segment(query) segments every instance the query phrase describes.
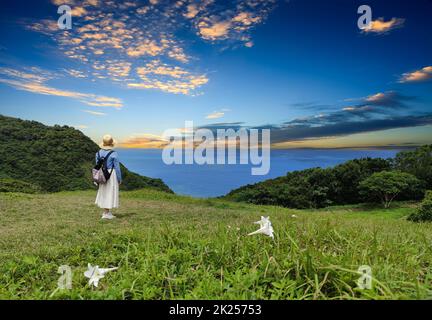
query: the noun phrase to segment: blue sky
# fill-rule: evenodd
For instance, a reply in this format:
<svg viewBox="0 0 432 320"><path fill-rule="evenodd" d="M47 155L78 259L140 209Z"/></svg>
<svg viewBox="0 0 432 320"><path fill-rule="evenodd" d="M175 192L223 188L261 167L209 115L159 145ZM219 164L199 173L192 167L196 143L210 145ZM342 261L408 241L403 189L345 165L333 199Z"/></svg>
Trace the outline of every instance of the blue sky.
<svg viewBox="0 0 432 320"><path fill-rule="evenodd" d="M159 147L166 143L161 133L166 129L182 127L187 120L192 120L197 127L222 127L271 128L274 147L357 147L432 144L432 52L431 23L432 1L376 1L314 0L268 1L260 0L223 1L211 0L152 1L47 0L43 1L3 1L0 22L2 33L0 40L0 114L40 121L44 123L75 126L97 142L104 133L111 133L124 147ZM72 30L60 30L57 25L57 7L65 3L72 8ZM359 30L357 7L367 3L372 9L372 22L368 30Z"/></svg>

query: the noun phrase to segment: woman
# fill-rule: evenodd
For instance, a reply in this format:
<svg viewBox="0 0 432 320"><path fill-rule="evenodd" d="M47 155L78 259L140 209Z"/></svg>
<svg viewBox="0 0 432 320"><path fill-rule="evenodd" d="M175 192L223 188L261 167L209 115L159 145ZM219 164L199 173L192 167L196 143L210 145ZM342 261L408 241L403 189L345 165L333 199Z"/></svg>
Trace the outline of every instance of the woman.
<svg viewBox="0 0 432 320"><path fill-rule="evenodd" d="M108 181L104 184L99 184L99 187L95 203L101 208L103 208L102 219L111 219L115 218L111 211L112 208L117 208L119 205L119 185L122 181L122 177L117 152L113 151L114 145L114 141L111 135L104 135L103 141L100 145L101 149L96 153L96 164L100 158L104 158L109 154L106 162L107 164L107 168L111 175Z"/></svg>

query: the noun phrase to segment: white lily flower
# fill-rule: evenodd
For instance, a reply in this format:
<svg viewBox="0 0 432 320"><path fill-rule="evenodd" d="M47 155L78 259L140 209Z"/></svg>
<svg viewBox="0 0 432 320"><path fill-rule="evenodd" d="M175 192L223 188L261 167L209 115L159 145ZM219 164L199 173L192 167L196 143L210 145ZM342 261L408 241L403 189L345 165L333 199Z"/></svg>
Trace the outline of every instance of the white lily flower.
<svg viewBox="0 0 432 320"><path fill-rule="evenodd" d="M274 235L273 234L274 230L270 221L268 217L261 216L261 220L253 223L261 225L260 226L260 229L259 229L247 235L263 234L268 236L274 239Z"/></svg>
<svg viewBox="0 0 432 320"><path fill-rule="evenodd" d="M261 220L259 221L254 222L254 224L259 224L261 229L263 227L269 222L270 222L269 217L267 217L261 216Z"/></svg>
<svg viewBox="0 0 432 320"><path fill-rule="evenodd" d="M92 266L89 262L88 266L88 270L84 272L84 276L88 278L89 278L89 285L93 285L92 284L96 287L98 287L99 280L103 278L107 272L113 271L118 269L118 267L110 268L99 268L99 266Z"/></svg>

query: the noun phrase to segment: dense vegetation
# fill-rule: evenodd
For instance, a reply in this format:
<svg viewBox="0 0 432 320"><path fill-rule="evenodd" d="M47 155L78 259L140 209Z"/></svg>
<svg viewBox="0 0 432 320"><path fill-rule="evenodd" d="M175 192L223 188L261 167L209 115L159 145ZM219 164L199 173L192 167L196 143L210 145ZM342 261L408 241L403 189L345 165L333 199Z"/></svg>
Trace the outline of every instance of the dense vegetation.
<svg viewBox="0 0 432 320"><path fill-rule="evenodd" d="M398 171L408 173L415 177L420 181L411 180L404 189L396 194L395 199L402 200L418 200L422 198L425 190L432 189L432 145L427 145L414 150L401 152L393 159L367 158L351 160L332 168L314 168L301 171L288 172L286 176L264 181L256 184L244 186L229 193L225 198L230 200L241 201L257 204L263 204L276 205L293 208L320 208L332 205L339 205L378 201L383 200L359 188L362 182L374 174L384 171Z"/></svg>
<svg viewBox="0 0 432 320"><path fill-rule="evenodd" d="M408 218L408 220L416 222L427 222L427 221L431 222L432 220L432 191L428 191L424 199L421 203L419 207L416 212L412 213Z"/></svg>
<svg viewBox="0 0 432 320"><path fill-rule="evenodd" d="M420 180L424 181L424 186L428 189L432 189L432 145L425 145L411 151L407 151L399 153L394 160L393 165L395 169L415 175Z"/></svg>
<svg viewBox="0 0 432 320"><path fill-rule="evenodd" d="M43 191L52 192L63 190L80 190L93 188L90 173L94 160L94 154L99 148L92 140L76 129L66 126L46 126L36 121L26 121L0 115L0 191L15 191L34 192L39 189ZM127 190L149 187L153 187L165 191L171 191L161 180L141 176L131 172L122 165L122 172L125 178L120 188Z"/></svg>
<svg viewBox="0 0 432 320"><path fill-rule="evenodd" d="M270 206L259 206L213 199L194 199L148 189L122 192L122 206L115 213L117 218L110 221L100 220L100 212L93 206L94 191L80 191L40 194L0 193L0 299L432 299L432 249L432 224L414 224L404 218L417 210L412 204L397 202L389 209L361 205L333 207L319 210L296 210ZM90 287L84 275L88 263L102 267L120 267L100 281L98 288ZM259 227L252 222L259 220L261 215L269 215L275 232L274 239L262 235L246 236ZM58 290L59 268L62 264L72 267L72 289ZM359 278L358 267L367 264L372 270L372 288L362 290L356 285Z"/></svg>

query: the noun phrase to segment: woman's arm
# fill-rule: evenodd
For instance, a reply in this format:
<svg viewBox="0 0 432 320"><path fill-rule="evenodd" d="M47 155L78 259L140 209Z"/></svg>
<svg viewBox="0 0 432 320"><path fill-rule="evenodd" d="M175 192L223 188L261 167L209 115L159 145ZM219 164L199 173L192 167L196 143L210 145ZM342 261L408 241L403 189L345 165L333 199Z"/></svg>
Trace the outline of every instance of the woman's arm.
<svg viewBox="0 0 432 320"><path fill-rule="evenodd" d="M121 172L120 165L117 154L116 155L113 159L114 167L114 168L116 172L118 182L121 183L122 181L122 176Z"/></svg>

